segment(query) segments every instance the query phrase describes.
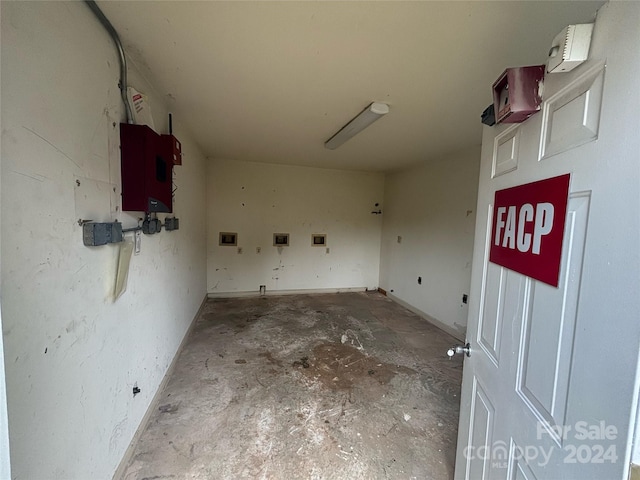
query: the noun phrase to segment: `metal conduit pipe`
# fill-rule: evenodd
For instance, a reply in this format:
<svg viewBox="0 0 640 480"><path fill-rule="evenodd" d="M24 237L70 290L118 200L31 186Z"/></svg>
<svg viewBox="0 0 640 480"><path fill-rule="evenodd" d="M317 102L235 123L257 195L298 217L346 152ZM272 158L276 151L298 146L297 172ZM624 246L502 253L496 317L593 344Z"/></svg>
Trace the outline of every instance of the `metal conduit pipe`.
<svg viewBox="0 0 640 480"><path fill-rule="evenodd" d="M85 2L95 15L110 35L116 45L118 51L120 67L120 76L119 87L121 92L121 96L125 106L127 123L132 124L133 122L133 115L131 105L130 105L127 93L127 69L125 53L116 30L97 5L94 0L85 0Z"/></svg>

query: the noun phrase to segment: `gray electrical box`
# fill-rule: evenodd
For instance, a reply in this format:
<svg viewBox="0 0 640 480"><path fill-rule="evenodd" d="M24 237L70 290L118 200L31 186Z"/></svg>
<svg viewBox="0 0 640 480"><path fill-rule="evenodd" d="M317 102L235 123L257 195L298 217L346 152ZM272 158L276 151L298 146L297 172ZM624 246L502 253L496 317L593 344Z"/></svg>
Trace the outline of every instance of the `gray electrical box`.
<svg viewBox="0 0 640 480"><path fill-rule="evenodd" d="M83 241L85 246L98 246L110 243L116 243L123 241L122 223L117 222L101 223L93 222L88 222L83 224Z"/></svg>

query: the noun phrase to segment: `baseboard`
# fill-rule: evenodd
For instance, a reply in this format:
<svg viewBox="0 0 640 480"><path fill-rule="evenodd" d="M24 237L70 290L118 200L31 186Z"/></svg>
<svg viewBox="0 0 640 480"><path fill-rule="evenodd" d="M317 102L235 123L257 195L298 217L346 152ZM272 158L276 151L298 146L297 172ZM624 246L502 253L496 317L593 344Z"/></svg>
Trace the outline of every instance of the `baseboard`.
<svg viewBox="0 0 640 480"><path fill-rule="evenodd" d="M348 288L338 288L316 289L275 290L267 290L264 295L267 296L292 295L319 294L334 293L356 292L375 291L375 289L369 289L365 287L350 287ZM222 292L208 293L208 298L225 298L248 297L252 297L261 296L259 291L244 291L242 292Z"/></svg>
<svg viewBox="0 0 640 480"><path fill-rule="evenodd" d="M113 476L113 480L118 480L122 478L131 459L137 443L140 437L146 428L161 399L160 395L169 381L175 367L177 360L185 345L209 297L205 296L201 304L175 353L174 357L156 391L152 400L136 431L133 436L131 441Z"/></svg>
<svg viewBox="0 0 640 480"><path fill-rule="evenodd" d="M418 315L433 325L449 334L461 342L465 342L464 334L454 329L450 326L436 319L422 311L402 300L390 293L386 294L390 299L414 313Z"/></svg>

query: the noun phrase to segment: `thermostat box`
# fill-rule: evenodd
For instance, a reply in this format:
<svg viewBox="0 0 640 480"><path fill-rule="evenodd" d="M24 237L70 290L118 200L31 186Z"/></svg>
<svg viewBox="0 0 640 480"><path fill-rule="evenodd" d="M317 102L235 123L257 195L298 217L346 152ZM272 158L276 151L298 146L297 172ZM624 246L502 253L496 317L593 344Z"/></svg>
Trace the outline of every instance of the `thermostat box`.
<svg viewBox="0 0 640 480"><path fill-rule="evenodd" d="M568 72L587 60L588 56L593 28L593 24L578 24L576 25L569 25L562 30L554 39L550 48L547 63L547 73Z"/></svg>
<svg viewBox="0 0 640 480"><path fill-rule="evenodd" d="M496 123L518 123L522 122L541 109L541 104L545 65L507 68L493 84L493 95Z"/></svg>

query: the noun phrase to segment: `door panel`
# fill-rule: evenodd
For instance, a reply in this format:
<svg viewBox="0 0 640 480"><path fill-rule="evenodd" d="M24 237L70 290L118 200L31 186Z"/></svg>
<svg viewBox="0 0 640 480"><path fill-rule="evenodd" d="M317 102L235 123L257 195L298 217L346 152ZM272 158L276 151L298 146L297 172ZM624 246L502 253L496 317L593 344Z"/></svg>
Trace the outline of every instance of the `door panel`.
<svg viewBox="0 0 640 480"><path fill-rule="evenodd" d="M586 238L590 196L587 192L570 196L568 204L559 287L554 288L540 282L528 280L530 287L524 303L526 312L523 322L523 333L519 348L520 354L518 370L517 392L533 414L547 430L550 436L561 446L561 438L557 435L558 429L553 427L565 425L566 403L569 387L579 291L582 271L584 244Z"/></svg>
<svg viewBox="0 0 640 480"><path fill-rule="evenodd" d="M541 138L540 159L546 158L591 141L596 140L598 136L605 68L603 63L597 63L594 67L558 92L545 102L543 113L543 129Z"/></svg>
<svg viewBox="0 0 640 480"><path fill-rule="evenodd" d="M517 124L511 127L495 138L494 145L492 177L494 178L498 176L512 171L517 169L518 163L519 145L520 135L520 130Z"/></svg>
<svg viewBox="0 0 640 480"><path fill-rule="evenodd" d="M491 445L493 442L493 422L495 411L492 403L484 391L476 377L473 387L473 399L471 420L470 445ZM486 478L491 466L490 463L490 455L486 455L486 450L481 447L474 451L470 450L467 455L468 459L467 475L466 479Z"/></svg>
<svg viewBox="0 0 640 480"><path fill-rule="evenodd" d="M526 463L525 456L525 450L512 439L511 440L511 444L508 469L509 473L507 478L510 480L537 480L537 478Z"/></svg>
<svg viewBox="0 0 640 480"><path fill-rule="evenodd" d="M486 286L483 297L483 305L479 321L479 332L478 345L483 348L488 356L497 368L499 364L498 354L500 347L502 317L504 306L507 270L495 264L489 263L486 269L485 284Z"/></svg>

